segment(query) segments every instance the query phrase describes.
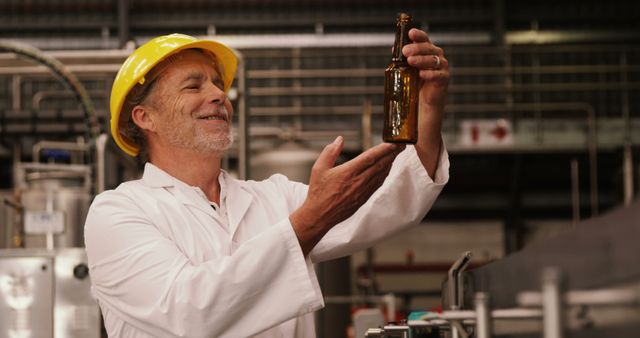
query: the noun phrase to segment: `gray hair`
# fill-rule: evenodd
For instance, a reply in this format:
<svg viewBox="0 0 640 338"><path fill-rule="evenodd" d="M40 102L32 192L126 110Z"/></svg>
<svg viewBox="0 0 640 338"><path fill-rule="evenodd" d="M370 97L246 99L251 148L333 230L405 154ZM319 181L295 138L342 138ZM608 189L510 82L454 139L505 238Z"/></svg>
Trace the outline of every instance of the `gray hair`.
<svg viewBox="0 0 640 338"><path fill-rule="evenodd" d="M123 135L137 146L139 147L138 159L143 163L148 161L148 151L146 137L140 127L135 123L131 117L131 114L134 107L143 103L149 95L152 88L157 81L158 76L154 76L143 84L136 84L129 93L125 99L120 116L120 124L119 129Z"/></svg>

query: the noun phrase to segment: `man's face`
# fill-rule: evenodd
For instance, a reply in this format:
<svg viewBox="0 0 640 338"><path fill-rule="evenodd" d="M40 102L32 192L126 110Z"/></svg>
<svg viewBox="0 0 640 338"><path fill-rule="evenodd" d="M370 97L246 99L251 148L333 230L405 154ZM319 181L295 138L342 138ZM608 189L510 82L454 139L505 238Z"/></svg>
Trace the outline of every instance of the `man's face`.
<svg viewBox="0 0 640 338"><path fill-rule="evenodd" d="M185 50L173 56L167 61L163 62L157 82L144 103L150 107L150 114L156 127L157 136L163 145L205 153L221 153L228 149L232 143L231 124L233 109L223 90L223 81L215 67L210 56L202 52L194 50Z"/></svg>

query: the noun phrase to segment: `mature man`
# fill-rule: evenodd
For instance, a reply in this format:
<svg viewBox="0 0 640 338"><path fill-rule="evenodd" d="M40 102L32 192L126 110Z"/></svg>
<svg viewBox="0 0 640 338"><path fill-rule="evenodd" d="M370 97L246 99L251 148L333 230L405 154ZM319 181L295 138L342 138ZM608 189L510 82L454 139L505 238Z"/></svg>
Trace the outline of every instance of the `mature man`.
<svg viewBox="0 0 640 338"><path fill-rule="evenodd" d="M102 310L107 331L112 337L314 337L313 312L324 305L312 263L350 254L420 221L424 216L448 179L448 157L441 143L441 123L449 77L448 64L441 49L431 44L425 32L415 29L409 32L414 43L403 47L409 63L421 70L420 140L415 146L380 144L341 166L333 166L344 145L341 136L325 147L314 165L309 186L293 182L279 174L260 182L235 180L220 168L221 158L232 142L230 128L233 109L226 95L234 76L237 62L234 53L223 45L178 34L159 37L140 47L124 63L114 82L111 100L111 129L115 142L131 156L143 151L148 158L143 177L98 195L90 208L85 227L85 238L94 293Z"/></svg>

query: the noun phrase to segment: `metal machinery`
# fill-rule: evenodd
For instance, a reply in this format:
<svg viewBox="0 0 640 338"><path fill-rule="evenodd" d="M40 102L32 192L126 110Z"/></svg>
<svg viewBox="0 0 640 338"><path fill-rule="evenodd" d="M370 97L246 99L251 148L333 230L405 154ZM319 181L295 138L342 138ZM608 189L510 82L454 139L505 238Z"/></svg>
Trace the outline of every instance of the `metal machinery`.
<svg viewBox="0 0 640 338"><path fill-rule="evenodd" d="M399 325L393 324L368 330L364 337L400 337L404 338L419 337L487 338L492 337L542 337L547 338L582 337L636 337L640 326L640 270L635 262L640 255L636 241L640 232L640 199L632 204L601 217L582 222L575 230L544 242L537 243L517 253L495 262L463 273L470 258L470 253L466 253L452 266L446 283L442 291L444 312L413 312L407 320Z"/></svg>
<svg viewBox="0 0 640 338"><path fill-rule="evenodd" d="M71 247L81 247L83 243L83 224L92 196L92 171L90 166L85 164L75 164L39 163L42 148L53 148L56 156L67 157L66 152L59 152L64 149L83 153L88 150L88 145L58 142L39 142L34 147L34 163L16 163L14 171L16 195L22 215L22 224L14 228L13 235L14 245L29 248L45 248L49 249Z"/></svg>
<svg viewBox="0 0 640 338"><path fill-rule="evenodd" d="M99 130L89 99L80 82L57 61L28 46L14 43L1 43L0 50L9 50L45 65L65 83L76 95L87 115L89 142L85 143L81 137L78 142L40 141L34 144L32 162L22 163L19 148L14 153L13 181L14 185L13 194L4 198L2 207L3 239L9 249L0 249L0 338L27 337L100 337L101 331L100 313L96 302L91 295L88 263L83 246L83 225L93 194L104 189L104 153L107 135L99 135Z"/></svg>
<svg viewBox="0 0 640 338"><path fill-rule="evenodd" d="M84 248L67 248L52 250L30 249L18 249L0 250L0 337L84 337L89 338L100 337L100 312L95 302L90 296L90 278Z"/></svg>

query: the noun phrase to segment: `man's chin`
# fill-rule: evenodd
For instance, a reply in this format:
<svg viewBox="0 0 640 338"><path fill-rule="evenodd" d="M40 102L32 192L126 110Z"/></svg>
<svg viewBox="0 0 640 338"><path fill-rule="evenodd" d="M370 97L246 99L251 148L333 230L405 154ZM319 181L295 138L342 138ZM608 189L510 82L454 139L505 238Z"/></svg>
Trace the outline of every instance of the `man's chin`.
<svg viewBox="0 0 640 338"><path fill-rule="evenodd" d="M199 151L206 153L212 153L223 154L230 149L233 144L233 137L229 136L227 139L217 140L203 144L196 147Z"/></svg>

